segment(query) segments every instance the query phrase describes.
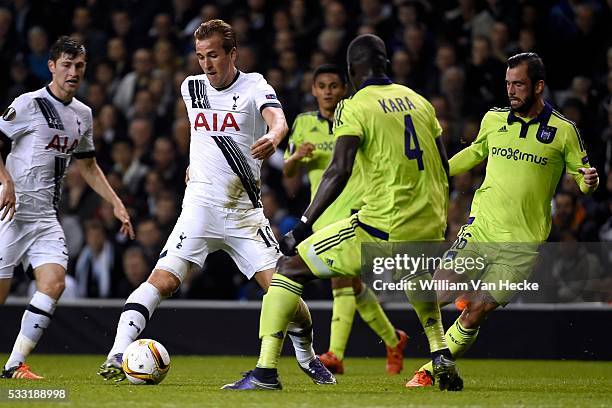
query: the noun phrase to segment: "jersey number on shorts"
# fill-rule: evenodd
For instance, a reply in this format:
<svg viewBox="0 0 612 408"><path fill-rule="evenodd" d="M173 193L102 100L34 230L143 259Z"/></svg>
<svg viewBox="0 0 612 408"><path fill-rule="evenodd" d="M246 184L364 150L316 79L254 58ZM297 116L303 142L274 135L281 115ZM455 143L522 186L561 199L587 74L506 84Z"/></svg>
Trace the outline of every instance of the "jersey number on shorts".
<svg viewBox="0 0 612 408"><path fill-rule="evenodd" d="M411 160L417 160L418 167L419 171L424 171L423 152L420 148L419 142L417 136L412 118L409 114L404 116L405 128L405 155ZM414 148L411 148L411 140L413 140Z"/></svg>
<svg viewBox="0 0 612 408"><path fill-rule="evenodd" d="M280 251L278 247L278 244L275 239L271 229L269 226L265 226L265 234L264 232L260 227L257 232L260 236L261 236L265 243L267 247L269 247L274 246L278 253Z"/></svg>

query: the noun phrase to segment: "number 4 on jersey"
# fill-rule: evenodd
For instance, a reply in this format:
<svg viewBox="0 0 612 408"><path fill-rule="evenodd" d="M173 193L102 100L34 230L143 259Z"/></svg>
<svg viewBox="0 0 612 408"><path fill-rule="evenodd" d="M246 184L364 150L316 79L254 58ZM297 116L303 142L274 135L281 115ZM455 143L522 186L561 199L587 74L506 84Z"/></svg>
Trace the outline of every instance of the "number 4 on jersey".
<svg viewBox="0 0 612 408"><path fill-rule="evenodd" d="M420 147L413 121L410 115L404 115L405 129L405 155L411 160L417 160L418 167L419 171L424 171L423 152ZM413 140L414 148L411 148L411 140Z"/></svg>

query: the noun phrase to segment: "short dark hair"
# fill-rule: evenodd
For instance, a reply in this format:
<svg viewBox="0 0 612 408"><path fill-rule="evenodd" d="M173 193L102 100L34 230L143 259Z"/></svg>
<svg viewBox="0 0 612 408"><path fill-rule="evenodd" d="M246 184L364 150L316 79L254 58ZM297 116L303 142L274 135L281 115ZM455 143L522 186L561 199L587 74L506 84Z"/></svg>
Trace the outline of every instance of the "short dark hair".
<svg viewBox="0 0 612 408"><path fill-rule="evenodd" d="M67 54L71 60L76 57L81 54L86 56L86 50L83 44L74 38L67 36L60 36L57 40L52 46L50 50L49 56L49 60L56 62L63 54Z"/></svg>
<svg viewBox="0 0 612 408"><path fill-rule="evenodd" d="M337 65L333 64L324 64L315 69L313 76L313 82L315 82L318 76L322 74L334 74L338 76L343 85L346 85L347 81L346 75L344 70Z"/></svg>
<svg viewBox="0 0 612 408"><path fill-rule="evenodd" d="M233 48L237 47L236 35L231 25L220 19L214 19L201 23L194 33L195 40L203 40L209 38L215 34L221 35L224 49L228 54Z"/></svg>
<svg viewBox="0 0 612 408"><path fill-rule="evenodd" d="M349 63L359 65L366 64L379 74L386 72L387 62L388 62L385 44L380 37L372 34L364 34L357 37L350 43L347 51Z"/></svg>
<svg viewBox="0 0 612 408"><path fill-rule="evenodd" d="M509 58L507 62L508 68L514 68L523 63L527 64L527 74L534 86L539 80L545 81L546 74L544 65L540 57L536 53L530 52L516 54Z"/></svg>

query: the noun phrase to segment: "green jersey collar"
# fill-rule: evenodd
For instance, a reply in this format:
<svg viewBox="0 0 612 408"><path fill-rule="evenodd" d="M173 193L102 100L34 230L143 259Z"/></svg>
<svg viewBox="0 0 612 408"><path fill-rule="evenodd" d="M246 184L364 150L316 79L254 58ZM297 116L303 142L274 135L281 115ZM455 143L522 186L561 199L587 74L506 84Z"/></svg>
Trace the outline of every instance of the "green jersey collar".
<svg viewBox="0 0 612 408"><path fill-rule="evenodd" d="M542 123L546 124L551 116L553 110L551 105L547 102L545 102L542 111L534 118L526 122L521 118L515 115L515 114L511 109L508 115L507 122L509 124L516 122L523 124L530 125L536 123Z"/></svg>
<svg viewBox="0 0 612 408"><path fill-rule="evenodd" d="M521 124L520 138L526 138L528 130L530 125L537 123L539 123L541 129L546 128L551 115L553 110L552 106L547 102L545 102L542 111L534 118L526 122L521 118L516 116L512 110L510 112L508 115L507 122L510 125L515 122L517 122ZM550 140L552 141L552 137Z"/></svg>
<svg viewBox="0 0 612 408"><path fill-rule="evenodd" d="M328 119L321 114L320 110L318 110L317 113L317 119L321 121L326 121L328 124L328 130L329 134L332 134L333 132L333 125L332 121Z"/></svg>
<svg viewBox="0 0 612 408"><path fill-rule="evenodd" d="M381 77L371 77L364 81L359 89L361 90L362 89L368 86L373 85L389 85L393 83L390 78L389 79L386 75Z"/></svg>

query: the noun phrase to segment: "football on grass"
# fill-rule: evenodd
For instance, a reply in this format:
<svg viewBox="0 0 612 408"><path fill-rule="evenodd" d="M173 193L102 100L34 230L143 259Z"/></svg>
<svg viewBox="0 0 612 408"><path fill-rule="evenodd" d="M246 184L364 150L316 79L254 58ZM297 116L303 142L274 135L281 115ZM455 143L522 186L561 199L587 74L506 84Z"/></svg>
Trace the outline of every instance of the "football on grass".
<svg viewBox="0 0 612 408"><path fill-rule="evenodd" d="M162 344L154 340L148 339L139 339L130 344L124 352L123 357L122 366L128 380L133 384L159 384L166 376L170 367L170 358L168 352Z"/></svg>

